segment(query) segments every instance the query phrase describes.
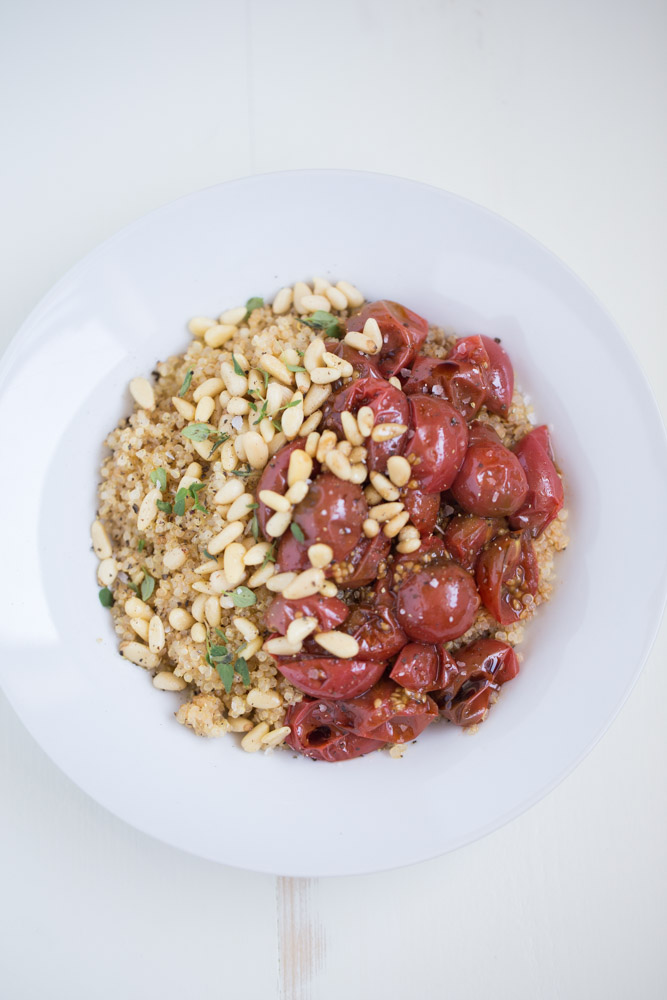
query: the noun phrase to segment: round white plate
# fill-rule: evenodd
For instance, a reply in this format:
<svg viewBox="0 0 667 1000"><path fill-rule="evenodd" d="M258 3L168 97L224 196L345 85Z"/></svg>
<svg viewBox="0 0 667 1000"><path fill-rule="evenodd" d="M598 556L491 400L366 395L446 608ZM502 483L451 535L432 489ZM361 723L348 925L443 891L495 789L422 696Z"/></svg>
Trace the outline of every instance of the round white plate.
<svg viewBox="0 0 667 1000"><path fill-rule="evenodd" d="M251 178L202 191L150 214L102 245L65 276L30 316L4 358L0 375L0 452L5 473L19 480L6 494L0 678L11 703L35 739L69 777L117 816L159 839L209 859L260 871L303 876L372 872L427 859L488 833L538 800L578 763L612 720L638 675L658 625L664 601L667 467L664 431L651 392L626 343L590 292L548 251L505 221L446 192L390 177L342 172L303 171ZM98 603L94 558L89 541L102 439L130 407L127 382L188 343L185 323L192 314L216 314L257 294L269 300L282 285L317 275L352 281L370 298L390 297L463 335L474 331L501 337L513 360L519 384L534 400L538 421L551 423L558 458L565 472L571 545L558 561L559 586L528 631L523 668L474 737L448 725L433 725L399 761L383 753L331 766L284 753L246 755L232 738L200 740L172 719L180 696L155 691L148 674L119 657L109 614Z"/></svg>

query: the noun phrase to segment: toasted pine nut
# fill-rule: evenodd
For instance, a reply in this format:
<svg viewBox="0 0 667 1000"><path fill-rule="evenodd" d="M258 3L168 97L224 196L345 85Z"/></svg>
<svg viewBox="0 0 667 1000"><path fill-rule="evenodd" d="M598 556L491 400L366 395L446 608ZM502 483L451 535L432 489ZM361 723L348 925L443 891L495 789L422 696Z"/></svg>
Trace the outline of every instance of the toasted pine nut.
<svg viewBox="0 0 667 1000"><path fill-rule="evenodd" d="M107 559L112 556L112 546L108 535L101 521L95 520L91 526L91 539L94 551L99 560Z"/></svg>
<svg viewBox="0 0 667 1000"><path fill-rule="evenodd" d="M398 389L402 391L402 385L400 381L397 377L393 376L388 379L388 380L391 385Z"/></svg>
<svg viewBox="0 0 667 1000"><path fill-rule="evenodd" d="M229 522L242 519L249 516L253 508L252 506L255 502L254 496L249 493L244 493L232 503L226 515Z"/></svg>
<svg viewBox="0 0 667 1000"><path fill-rule="evenodd" d="M199 643L204 643L207 637L207 633L205 625L200 622L195 622L190 631L190 634L194 642Z"/></svg>
<svg viewBox="0 0 667 1000"><path fill-rule="evenodd" d="M363 353L371 355L378 353L378 349L372 339L357 331L350 331L345 336L344 341L352 348Z"/></svg>
<svg viewBox="0 0 667 1000"><path fill-rule="evenodd" d="M243 650L243 657L248 661L262 649L263 641L262 636L257 636L257 637L249 641Z"/></svg>
<svg viewBox="0 0 667 1000"><path fill-rule="evenodd" d="M309 416L321 407L324 402L331 394L332 390L330 384L322 385L315 385L314 383L308 391L304 399L304 413L307 418ZM323 369L316 369L320 371Z"/></svg>
<svg viewBox="0 0 667 1000"><path fill-rule="evenodd" d="M369 538L376 537L381 531L379 523L371 518L367 518L362 524L362 529L365 536Z"/></svg>
<svg viewBox="0 0 667 1000"><path fill-rule="evenodd" d="M146 378L142 377L136 377L131 380L129 384L129 389L131 394L138 406L146 410L153 410L156 404L155 393L153 388Z"/></svg>
<svg viewBox="0 0 667 1000"><path fill-rule="evenodd" d="M291 453L288 467L287 482L290 487L300 481L308 480L312 474L313 464L312 459L308 453L302 449L298 448Z"/></svg>
<svg viewBox="0 0 667 1000"><path fill-rule="evenodd" d="M112 557L103 560L98 564L97 577L100 586L105 587L110 587L115 580L118 574L118 566L116 560Z"/></svg>
<svg viewBox="0 0 667 1000"><path fill-rule="evenodd" d="M213 499L214 503L219 505L230 504L244 494L244 484L237 476L226 481L223 485L216 493Z"/></svg>
<svg viewBox="0 0 667 1000"><path fill-rule="evenodd" d="M199 594L194 600L191 607L191 612L196 621L200 623L203 623L205 619L205 606L208 595L204 594Z"/></svg>
<svg viewBox="0 0 667 1000"><path fill-rule="evenodd" d="M289 642L295 645L300 645L307 636L314 632L318 625L318 620L313 616L307 616L294 619L288 626L286 636Z"/></svg>
<svg viewBox="0 0 667 1000"><path fill-rule="evenodd" d="M363 446L354 446L352 450L348 456L352 464L353 463L366 462L368 453L366 448Z"/></svg>
<svg viewBox="0 0 667 1000"><path fill-rule="evenodd" d="M340 281L336 284L336 288L345 295L348 305L352 308L359 308L365 300L363 295L357 288L346 281Z"/></svg>
<svg viewBox="0 0 667 1000"><path fill-rule="evenodd" d="M275 574L275 564L269 561L266 565L257 570L247 581L247 585L251 590L264 585L268 586L269 579Z"/></svg>
<svg viewBox="0 0 667 1000"><path fill-rule="evenodd" d="M409 554L418 550L421 545L421 540L418 538L410 538L403 541L400 541L396 547L397 551L402 554Z"/></svg>
<svg viewBox="0 0 667 1000"><path fill-rule="evenodd" d="M229 544L235 541L244 531L244 524L240 521L235 521L230 523L223 529L209 540L207 547L208 552L212 555L216 555L223 551Z"/></svg>
<svg viewBox="0 0 667 1000"><path fill-rule="evenodd" d="M288 442L282 430L281 432L276 433L269 445L269 454L271 458L274 455Z"/></svg>
<svg viewBox="0 0 667 1000"><path fill-rule="evenodd" d="M380 473L376 472L371 472L369 477L373 486L383 499L387 501L393 501L397 500L400 494L398 489L384 476Z"/></svg>
<svg viewBox="0 0 667 1000"><path fill-rule="evenodd" d="M269 382L266 393L267 412L270 417L276 416L278 412L291 398L292 394L291 387L285 386L278 381Z"/></svg>
<svg viewBox="0 0 667 1000"><path fill-rule="evenodd" d="M234 337L238 330L237 326L233 324L228 324L218 323L208 329L204 335L204 340L208 347L218 348Z"/></svg>
<svg viewBox="0 0 667 1000"><path fill-rule="evenodd" d="M274 511L287 512L290 510L290 501L283 495L271 490L262 490L259 494L260 501Z"/></svg>
<svg viewBox="0 0 667 1000"><path fill-rule="evenodd" d="M241 745L242 749L250 753L256 752L260 749L263 737L269 732L269 725L263 721L257 725L241 739Z"/></svg>
<svg viewBox="0 0 667 1000"><path fill-rule="evenodd" d="M170 671L160 671L153 677L153 686L160 690L173 692L184 690L187 686L187 682L181 677L179 677Z"/></svg>
<svg viewBox="0 0 667 1000"><path fill-rule="evenodd" d="M367 467L362 463L351 464L350 482L360 485L367 479Z"/></svg>
<svg viewBox="0 0 667 1000"><path fill-rule="evenodd" d="M334 448L328 452L325 456L324 462L330 471L338 478L344 481L349 481L351 473L351 466L346 456L340 451Z"/></svg>
<svg viewBox="0 0 667 1000"><path fill-rule="evenodd" d="M378 351L382 350L383 342L382 334L376 319L370 316L365 322L363 330L363 334L373 341Z"/></svg>
<svg viewBox="0 0 667 1000"><path fill-rule="evenodd" d="M329 312L329 301L325 296L316 294L311 294L302 296L300 303L302 309L306 312L312 313L318 311Z"/></svg>
<svg viewBox="0 0 667 1000"><path fill-rule="evenodd" d="M229 583L223 570L216 569L210 576L210 585L214 593L219 596L229 589Z"/></svg>
<svg viewBox="0 0 667 1000"><path fill-rule="evenodd" d="M193 317L188 324L188 331L195 337L202 338L207 330L211 327L215 325L215 320L207 317Z"/></svg>
<svg viewBox="0 0 667 1000"><path fill-rule="evenodd" d="M193 393L194 402L198 403L200 399L206 396L214 397L220 394L225 387L224 381L220 378L212 377L207 379L196 388Z"/></svg>
<svg viewBox="0 0 667 1000"><path fill-rule="evenodd" d="M313 277L313 288L314 294L319 295L324 295L326 291L327 287L331 287L329 282L326 278L319 276Z"/></svg>
<svg viewBox="0 0 667 1000"><path fill-rule="evenodd" d="M289 726L282 726L267 733L262 739L261 744L263 748L270 749L274 748L283 743L291 731Z"/></svg>
<svg viewBox="0 0 667 1000"><path fill-rule="evenodd" d="M163 557L163 567L170 571L174 571L181 567L185 562L187 558L187 553L182 547L176 547L166 552Z"/></svg>
<svg viewBox="0 0 667 1000"><path fill-rule="evenodd" d="M204 396L198 401L195 411L195 420L199 422L207 422L213 413L215 408L215 403L212 397L208 396Z"/></svg>
<svg viewBox="0 0 667 1000"><path fill-rule="evenodd" d="M149 623L148 636L148 641L149 649L154 653L158 653L165 647L165 635L163 623L158 615L153 615Z"/></svg>
<svg viewBox="0 0 667 1000"><path fill-rule="evenodd" d="M387 469L389 478L394 485L398 487L403 487L409 482L411 475L411 467L408 461L402 456L391 456L387 461Z"/></svg>
<svg viewBox="0 0 667 1000"><path fill-rule="evenodd" d="M227 472L233 471L238 466L238 459L235 450L233 440L228 440L224 442L220 451L220 462L223 470Z"/></svg>
<svg viewBox="0 0 667 1000"><path fill-rule="evenodd" d="M309 373L316 368L320 366L322 358L326 350L325 344L322 338L316 336L309 344L305 351L303 359L303 365Z"/></svg>
<svg viewBox="0 0 667 1000"><path fill-rule="evenodd" d="M151 652L149 648L142 643L133 640L120 642L119 649L121 655L135 664L143 667L147 669L155 669L158 665L160 661L160 657L159 653Z"/></svg>
<svg viewBox="0 0 667 1000"><path fill-rule="evenodd" d="M234 718L228 717L228 731L233 732L248 732L253 728L253 724L249 719L241 718Z"/></svg>
<svg viewBox="0 0 667 1000"><path fill-rule="evenodd" d="M227 405L227 412L233 416L246 416L250 411L250 405L247 399L240 397L233 397Z"/></svg>
<svg viewBox="0 0 667 1000"><path fill-rule="evenodd" d="M172 397L171 401L174 407L180 415L189 421L194 420L195 408L191 402L179 397Z"/></svg>
<svg viewBox="0 0 667 1000"><path fill-rule="evenodd" d="M390 502L388 503L382 503L374 506L370 509L369 514L370 518L381 523L389 521L404 510L404 506L402 502Z"/></svg>
<svg viewBox="0 0 667 1000"><path fill-rule="evenodd" d="M348 441L354 446L359 446L363 445L364 439L359 430L356 419L352 413L348 411L342 411L341 418L343 430Z"/></svg>
<svg viewBox="0 0 667 1000"><path fill-rule="evenodd" d="M410 515L408 511L403 511L396 515L385 524L383 531L386 537L391 538L397 536L402 528L406 525Z"/></svg>
<svg viewBox="0 0 667 1000"><path fill-rule="evenodd" d="M205 583L201 581L198 581L192 584L192 589L196 591L199 594L207 596L214 596L216 592L213 586L212 587L209 583Z"/></svg>
<svg viewBox="0 0 667 1000"><path fill-rule="evenodd" d="M282 699L278 692L274 691L261 691L255 688L251 688L247 693L246 698L247 702L251 707L259 709L274 709L280 707L282 703Z"/></svg>
<svg viewBox="0 0 667 1000"><path fill-rule="evenodd" d="M307 437L305 448L306 453L311 457L315 457L320 439L320 434L316 432L310 432Z"/></svg>
<svg viewBox="0 0 667 1000"><path fill-rule="evenodd" d="M283 315L288 312L291 306L293 297L293 291L291 287L284 287L275 296L272 306L272 310L275 315Z"/></svg>
<svg viewBox="0 0 667 1000"><path fill-rule="evenodd" d="M192 442L194 448L201 458L209 462L213 458L212 451L213 444L212 439L199 442Z"/></svg>
<svg viewBox="0 0 667 1000"><path fill-rule="evenodd" d="M316 642L333 655L343 658L352 658L358 654L359 650L359 644L355 638L343 632L334 630L320 633L315 633L314 638Z"/></svg>
<svg viewBox="0 0 667 1000"><path fill-rule="evenodd" d="M221 375L227 390L232 397L240 397L244 396L248 388L248 380L246 376L238 374L231 363L227 362L222 362L220 367Z"/></svg>
<svg viewBox="0 0 667 1000"><path fill-rule="evenodd" d="M338 441L337 450L346 456L348 459L352 450L352 445L350 441L346 440Z"/></svg>
<svg viewBox="0 0 667 1000"><path fill-rule="evenodd" d="M248 391L256 398L263 398L265 394L264 379L262 373L255 369L251 369L248 374Z"/></svg>
<svg viewBox="0 0 667 1000"><path fill-rule="evenodd" d="M135 632L144 642L148 643L149 623L145 618L130 618L130 624Z"/></svg>
<svg viewBox="0 0 667 1000"><path fill-rule="evenodd" d="M140 618L148 620L153 616L153 611L149 605L136 596L132 596L125 601L124 610L127 615L132 618Z"/></svg>
<svg viewBox="0 0 667 1000"><path fill-rule="evenodd" d="M324 574L322 569L318 568L310 568L299 573L293 581L288 584L282 592L285 598L295 600L305 597L312 596L318 592L320 587L324 581Z"/></svg>
<svg viewBox="0 0 667 1000"><path fill-rule="evenodd" d="M359 410L356 416L357 422L360 432L365 439L371 435L375 421L375 415L373 410L368 406L362 406Z"/></svg>
<svg viewBox="0 0 667 1000"><path fill-rule="evenodd" d="M207 598L205 605L205 618L208 625L212 628L219 627L221 620L221 611L218 596L212 595Z"/></svg>
<svg viewBox="0 0 667 1000"><path fill-rule="evenodd" d="M323 356L323 362L327 367L335 369L338 371L340 377L347 378L353 375L354 369L351 363L345 359L341 358L330 352L326 352Z"/></svg>
<svg viewBox="0 0 667 1000"><path fill-rule="evenodd" d="M266 524L265 530L268 535L273 538L281 537L287 529L291 520L291 512L282 512L277 512L271 516Z"/></svg>
<svg viewBox="0 0 667 1000"><path fill-rule="evenodd" d="M259 433L255 431L248 431L243 436L243 443L248 461L253 469L259 470L264 468L268 462L269 458L269 449L267 444Z"/></svg>
<svg viewBox="0 0 667 1000"><path fill-rule="evenodd" d="M272 655L292 655L301 651L301 644L296 644L292 643L285 637L280 636L266 641L263 645L262 649Z"/></svg>
<svg viewBox="0 0 667 1000"><path fill-rule="evenodd" d="M291 386L294 380L293 375L279 359L267 353L260 356L260 367L271 376L277 379L286 386Z"/></svg>
<svg viewBox="0 0 667 1000"><path fill-rule="evenodd" d="M338 589L336 585L333 581L329 580L325 580L319 590L319 595L326 597L334 597L338 594Z"/></svg>
<svg viewBox="0 0 667 1000"><path fill-rule="evenodd" d="M257 637L259 633L257 626L247 618L244 618L239 616L232 619L232 620L235 627L241 634L246 641L249 642Z"/></svg>
<svg viewBox="0 0 667 1000"><path fill-rule="evenodd" d="M324 543L317 543L312 545L308 549L308 557L312 567L319 568L326 568L333 560L334 553L332 547Z"/></svg>
<svg viewBox="0 0 667 1000"><path fill-rule="evenodd" d="M263 417L259 424L259 432L268 445L272 442L276 434L276 430L272 420L267 417Z"/></svg>
<svg viewBox="0 0 667 1000"><path fill-rule="evenodd" d="M265 541L259 542L245 552L244 563L247 566L253 566L262 564L266 555L270 550L270 544Z"/></svg>
<svg viewBox="0 0 667 1000"><path fill-rule="evenodd" d="M364 488L364 492L367 503L370 506L380 503L383 498L372 485L369 485Z"/></svg>
<svg viewBox="0 0 667 1000"><path fill-rule="evenodd" d="M294 307L297 313L302 314L308 312L308 309L303 306L303 298L312 294L312 290L305 282L296 282L293 287L294 303Z"/></svg>
<svg viewBox="0 0 667 1000"><path fill-rule="evenodd" d="M413 525L409 524L402 528L399 534L399 541L405 541L409 539L420 538L420 531Z"/></svg>
<svg viewBox="0 0 667 1000"><path fill-rule="evenodd" d="M311 380L314 385L327 385L334 382L342 376L338 369L327 367L315 368L311 373Z"/></svg>
<svg viewBox="0 0 667 1000"><path fill-rule="evenodd" d="M175 608L170 611L168 618L169 623L174 630L179 631L183 631L191 627L194 623L194 619L190 613L184 608Z"/></svg>
<svg viewBox="0 0 667 1000"><path fill-rule="evenodd" d="M390 440L403 434L407 429L407 425L399 423L394 423L388 422L375 425L371 433L372 440L376 442L382 442Z"/></svg>
<svg viewBox="0 0 667 1000"><path fill-rule="evenodd" d="M337 442L337 438L336 433L330 430L326 430L321 435L318 444L316 456L317 461L323 463L328 452L336 448Z"/></svg>
<svg viewBox="0 0 667 1000"><path fill-rule="evenodd" d="M329 302L334 309L339 311L347 308L348 304L346 296L338 289L330 285L324 289L322 294L326 296Z"/></svg>
<svg viewBox="0 0 667 1000"><path fill-rule="evenodd" d="M288 440L294 439L298 434L304 420L303 399L303 394L299 391L294 393L289 406L284 409L281 420L281 424L283 432Z"/></svg>
<svg viewBox="0 0 667 1000"><path fill-rule="evenodd" d="M185 474L196 479L200 477L202 473L202 466L196 462L192 462L187 466Z"/></svg>
<svg viewBox="0 0 667 1000"><path fill-rule="evenodd" d="M228 582L229 588L232 589L240 584L246 578L246 572L244 564L245 548L240 542L234 542L226 547L223 558L223 570Z"/></svg>
<svg viewBox="0 0 667 1000"><path fill-rule="evenodd" d="M298 389L304 394L307 392L311 385L310 375L306 372L295 372L295 381Z"/></svg>
<svg viewBox="0 0 667 1000"><path fill-rule="evenodd" d="M309 490L309 484L305 481L299 481L288 489L285 495L290 504L295 505L301 502L307 494Z"/></svg>
<svg viewBox="0 0 667 1000"><path fill-rule="evenodd" d="M319 425L323 416L322 411L316 411L305 419L299 431L300 435L306 437L315 430Z"/></svg>
<svg viewBox="0 0 667 1000"><path fill-rule="evenodd" d="M243 437L246 430L242 425L239 429L239 435L233 440L234 449L239 460L245 463L247 461L247 457Z"/></svg>

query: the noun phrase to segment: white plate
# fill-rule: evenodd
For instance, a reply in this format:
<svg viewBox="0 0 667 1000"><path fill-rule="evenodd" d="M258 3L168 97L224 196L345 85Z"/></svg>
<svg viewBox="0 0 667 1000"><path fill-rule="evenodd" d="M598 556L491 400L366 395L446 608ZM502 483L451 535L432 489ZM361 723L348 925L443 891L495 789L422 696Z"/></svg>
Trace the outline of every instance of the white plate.
<svg viewBox="0 0 667 1000"><path fill-rule="evenodd" d="M658 625L665 595L665 498L667 467L664 431L652 395L626 343L588 290L549 252L502 219L447 193L403 180L367 174L307 171L257 177L213 188L180 200L140 220L97 249L63 278L29 317L4 359L0 383L0 452L9 488L6 493L0 678L11 703L36 740L70 778L112 812L147 833L203 857L254 870L304 876L370 872L426 859L485 835L535 802L575 766L608 726L638 675ZM523 668L475 737L447 725L432 726L398 762L384 753L336 765L319 764L284 753L246 755L232 739L200 740L172 719L179 696L155 691L146 673L118 657L109 614L99 604L89 537L102 439L129 408L127 382L188 343L185 322L193 314L212 314L316 274L351 280L370 298L390 297L463 334L478 332L501 337L514 362L519 383L535 402L538 419L549 422L566 479L572 544L558 562L560 586L529 631Z"/></svg>

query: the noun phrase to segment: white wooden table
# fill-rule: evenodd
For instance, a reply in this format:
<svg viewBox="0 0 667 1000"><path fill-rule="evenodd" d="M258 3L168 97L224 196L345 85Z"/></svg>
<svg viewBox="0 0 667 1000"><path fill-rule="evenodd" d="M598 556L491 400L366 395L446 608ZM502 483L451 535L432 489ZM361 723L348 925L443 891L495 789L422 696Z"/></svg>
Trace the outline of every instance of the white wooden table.
<svg viewBox="0 0 667 1000"><path fill-rule="evenodd" d="M34 303L67 268L104 238L151 208L194 189L250 173L304 166L350 167L405 175L452 190L498 211L548 245L588 283L627 334L666 412L667 134L665 130L667 10L663 0L344 0L328 5L308 0L117 0L113 3L25 0L2 10L0 71L4 82L0 332L3 347ZM101 1000L192 997L371 998L425 997L568 1000L662 1000L667 994L664 930L667 913L667 740L663 709L667 701L667 629L663 628L640 682L607 736L571 777L529 813L477 844L416 868L361 878L303 882L256 875L210 864L152 841L109 815L70 784L30 739L4 700L0 700L0 992L5 1000ZM26 453L25 469L3 471L5 525L15 523L37 453ZM622 418L622 401L610 401L610 419Z"/></svg>

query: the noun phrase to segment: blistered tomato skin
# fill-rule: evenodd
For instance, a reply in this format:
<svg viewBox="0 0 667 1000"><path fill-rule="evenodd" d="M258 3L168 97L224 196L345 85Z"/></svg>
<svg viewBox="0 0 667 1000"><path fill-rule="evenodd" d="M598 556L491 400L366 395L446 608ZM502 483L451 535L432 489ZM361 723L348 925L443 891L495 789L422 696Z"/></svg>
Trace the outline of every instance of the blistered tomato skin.
<svg viewBox="0 0 667 1000"><path fill-rule="evenodd" d="M401 492L401 500L410 515L410 523L419 530L421 535L430 535L436 526L440 503L440 493L427 493L419 489L412 489L408 487Z"/></svg>
<svg viewBox="0 0 667 1000"><path fill-rule="evenodd" d="M342 730L334 723L333 707L320 699L314 700L306 699L296 705L292 705L288 708L284 722L292 729L286 740L287 745L297 752L312 759L336 762L355 758L372 752L384 746L384 742L380 740L371 740Z"/></svg>
<svg viewBox="0 0 667 1000"><path fill-rule="evenodd" d="M398 654L408 640L406 635L400 626L394 613L390 608L381 606L367 606L359 605L352 610L342 630L355 638L359 645L358 657L365 659L388 660Z"/></svg>
<svg viewBox="0 0 667 1000"><path fill-rule="evenodd" d="M365 694L354 699L340 702L336 707L336 722L340 728L367 738L380 740L384 743L404 743L415 739L438 715L437 704L429 697L414 698L406 690L387 678L383 678Z"/></svg>
<svg viewBox="0 0 667 1000"><path fill-rule="evenodd" d="M492 413L506 417L509 411L513 397L514 385L514 370L510 359L507 353L498 341L485 335L479 335L488 355L490 366L487 372L487 395L485 401L485 405Z"/></svg>
<svg viewBox="0 0 667 1000"><path fill-rule="evenodd" d="M528 531L516 534L499 535L484 547L477 561L475 574L478 590L485 607L500 624L507 625L518 620L525 606L523 599L526 595L535 596L539 581L539 569Z"/></svg>
<svg viewBox="0 0 667 1000"><path fill-rule="evenodd" d="M514 453L522 467L527 480L528 491L524 504L514 513L509 525L516 530L527 529L533 537L537 537L555 518L563 505L564 495L562 482L553 462L550 438L547 427L543 425L532 431L518 442L514 449Z"/></svg>
<svg viewBox="0 0 667 1000"><path fill-rule="evenodd" d="M333 700L355 697L369 689L382 675L386 665L384 661L341 658L301 654L294 657L275 657L277 667L286 679L308 695Z"/></svg>
<svg viewBox="0 0 667 1000"><path fill-rule="evenodd" d="M293 520L302 531L306 548L315 543L325 543L332 547L335 560L341 560L350 553L359 541L362 533L361 525L368 514L368 508L360 486L340 479L328 471L319 475L311 485L308 494L294 509Z"/></svg>
<svg viewBox="0 0 667 1000"><path fill-rule="evenodd" d="M470 514L457 514L450 520L445 529L443 537L445 545L452 558L469 572L473 574L479 554L484 546L507 524L503 519L497 518L489 519Z"/></svg>
<svg viewBox="0 0 667 1000"><path fill-rule="evenodd" d="M351 331L362 331L367 319L372 317L376 319L383 338L383 346L378 356L373 357L383 377L388 379L410 364L428 335L428 322L422 317L398 303L386 299L367 304L358 315L350 318L347 322L347 329Z"/></svg>
<svg viewBox="0 0 667 1000"><path fill-rule="evenodd" d="M442 646L412 642L404 646L400 652L389 674L390 678L406 689L420 693L440 690L446 687L457 673L457 668L453 658Z"/></svg>
<svg viewBox="0 0 667 1000"><path fill-rule="evenodd" d="M435 493L450 488L464 460L468 443L468 432L466 423L461 414L445 400L424 396L410 396L409 400L411 429L407 432L403 453L412 466L412 477L424 492Z"/></svg>
<svg viewBox="0 0 667 1000"><path fill-rule="evenodd" d="M513 515L521 508L528 494L528 485L525 473L516 455L505 447L492 429L484 425L473 423L470 429L468 449L460 469L451 487L452 496L464 511L482 517L500 517Z"/></svg>
<svg viewBox="0 0 667 1000"><path fill-rule="evenodd" d="M385 563L391 548L391 541L381 532L374 538L370 539L362 536L353 550L342 560L333 564L327 574L340 587L351 588L363 586L371 583L377 578L380 567Z"/></svg>
<svg viewBox="0 0 667 1000"><path fill-rule="evenodd" d="M480 604L480 600L473 577L455 562L449 561L440 565L430 566L416 573L410 573L400 584L397 597L397 615L399 623L409 637L425 642L446 642L463 635L473 623Z"/></svg>
<svg viewBox="0 0 667 1000"><path fill-rule="evenodd" d="M289 624L298 617L316 617L320 631L327 631L338 628L349 617L349 608L345 603L336 597L324 597L317 595L310 597L292 600L288 600L277 594L272 600L264 616L264 621L267 628L282 635L286 634Z"/></svg>
<svg viewBox="0 0 667 1000"><path fill-rule="evenodd" d="M402 424L407 427L409 419L409 405L405 394L385 380L377 377L368 377L356 381L352 381L333 395L325 408L324 429L334 429L340 439L345 437L342 425L341 415L345 410L355 415L362 406L369 406L373 412L375 424L388 423ZM407 431L386 441L377 442L368 437L364 443L368 453L366 463L369 470L385 473L389 456L401 454Z"/></svg>
<svg viewBox="0 0 667 1000"><path fill-rule="evenodd" d="M269 490L283 495L287 488L287 479L289 463L292 452L297 449L303 449L305 445L305 438L296 438L288 444L282 447L271 459L263 471L257 486L256 492L257 498L262 490ZM272 541L270 537L266 535L266 524L274 511L260 501L257 511L258 522L267 540Z"/></svg>
<svg viewBox="0 0 667 1000"><path fill-rule="evenodd" d="M501 685L514 678L519 673L519 664L513 649L508 644L492 639L481 639L458 650L454 655L456 671L442 689L433 694L441 715L449 721L464 727L483 722L493 697L495 697Z"/></svg>

